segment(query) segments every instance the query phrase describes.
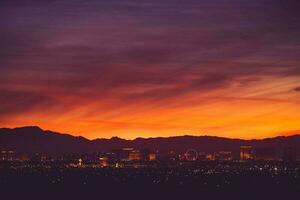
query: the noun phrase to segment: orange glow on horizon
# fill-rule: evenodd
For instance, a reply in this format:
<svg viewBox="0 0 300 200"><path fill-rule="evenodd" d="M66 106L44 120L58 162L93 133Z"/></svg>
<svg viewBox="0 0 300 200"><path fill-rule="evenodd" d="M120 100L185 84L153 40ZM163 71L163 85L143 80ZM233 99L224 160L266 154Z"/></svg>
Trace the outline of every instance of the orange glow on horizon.
<svg viewBox="0 0 300 200"><path fill-rule="evenodd" d="M225 90L221 89L213 92L207 92L203 94L195 92L181 96L175 99L168 99L163 101L151 102L144 101L135 103L131 103L127 105L123 102L113 101L106 101L99 102L95 100L75 101L70 106L71 108L65 112L60 113L59 109L44 111L39 108L26 115L14 116L13 120L9 120L1 122L3 126L10 127L29 125L36 125L40 126L44 129L84 136L90 139L99 138L109 138L115 136L127 139L133 139L139 137L162 137L182 135L207 135L246 139L272 137L272 136L294 134L299 130L300 118L300 109L299 94L295 93L289 92L290 88L297 84L298 79L282 79L281 82L274 82L270 79L266 78L265 80L245 88L241 91L238 85Z"/></svg>
<svg viewBox="0 0 300 200"><path fill-rule="evenodd" d="M21 3L10 0L1 5L0 33L1 37L0 62L0 127L15 127L35 125L47 130L83 136L90 139L118 137L128 139L140 137L163 137L185 135L207 135L246 139L271 137L281 135L297 134L300 129L300 48L299 37L300 33L297 1L272 2L258 1L246 1L237 5L237 1L181 1L168 2L164 1L125 1L121 3L113 1L44 1Z"/></svg>

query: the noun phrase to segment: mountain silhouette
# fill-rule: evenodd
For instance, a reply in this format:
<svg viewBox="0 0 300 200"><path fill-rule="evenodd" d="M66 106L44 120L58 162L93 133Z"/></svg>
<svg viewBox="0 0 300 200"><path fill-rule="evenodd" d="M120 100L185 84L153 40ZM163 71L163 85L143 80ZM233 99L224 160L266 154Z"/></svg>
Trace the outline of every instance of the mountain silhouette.
<svg viewBox="0 0 300 200"><path fill-rule="evenodd" d="M48 155L59 155L71 153L92 153L109 151L129 147L140 149L158 150L160 154L165 154L171 151L178 153L183 153L188 149L192 148L202 152L211 153L209 152L231 151L234 156L239 156L240 146L245 145L251 145L257 155L263 158L279 158L287 154L291 154L296 157L300 157L300 135L286 136L282 136L257 140L230 139L228 138L208 136L186 136L147 138L139 138L132 140L127 140L116 137L109 139L100 139L90 140L83 137L76 137L68 134L64 134L46 130L44 130L36 126L26 126L28 127L12 128L0 128L0 150L10 150L21 153L36 154L36 153Z"/></svg>

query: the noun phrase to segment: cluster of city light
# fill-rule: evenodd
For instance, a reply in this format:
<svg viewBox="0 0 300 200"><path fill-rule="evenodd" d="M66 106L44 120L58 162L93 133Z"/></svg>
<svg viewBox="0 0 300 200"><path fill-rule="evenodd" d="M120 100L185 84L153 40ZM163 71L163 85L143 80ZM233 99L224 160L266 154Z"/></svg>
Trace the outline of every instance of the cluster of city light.
<svg viewBox="0 0 300 200"><path fill-rule="evenodd" d="M185 153L177 153L172 150L167 153L159 154L158 150L155 151L146 149L137 149L130 147L124 148L114 151L109 152L99 153L97 160L92 160L87 158L81 157L73 157L69 159L65 158L60 158L66 161L68 160L71 161L70 166L77 167L85 167L89 163L95 166L106 167L112 167L133 166L137 167L146 165L150 163L157 162L162 160L179 161L177 162L187 161L191 162L194 161L221 161L244 160L251 160L255 159L252 146L240 146L240 157L235 159L231 151L208 152L207 153L193 149L187 149ZM0 152L0 157L2 161L28 161L32 160L39 161L55 161L55 159L44 155L36 154L30 157L24 154L17 155L14 151L9 150L9 151L4 150Z"/></svg>

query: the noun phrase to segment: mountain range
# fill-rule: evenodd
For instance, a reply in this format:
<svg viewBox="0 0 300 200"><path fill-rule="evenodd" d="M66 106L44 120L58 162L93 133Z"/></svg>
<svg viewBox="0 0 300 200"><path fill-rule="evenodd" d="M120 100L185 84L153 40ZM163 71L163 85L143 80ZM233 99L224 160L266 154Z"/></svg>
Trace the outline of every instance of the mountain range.
<svg viewBox="0 0 300 200"><path fill-rule="evenodd" d="M138 149L158 150L160 153L165 154L168 152L173 151L177 153L183 153L188 149L192 148L198 151L209 153L209 152L230 151L235 155L238 156L240 150L240 146L247 145L252 146L257 156L264 158L278 158L283 156L286 154L291 154L296 157L300 157L300 135L286 136L281 136L272 138L247 140L208 136L186 136L147 138L137 138L133 140L127 140L116 137L112 137L111 139L100 139L90 140L83 137L78 137L67 134L59 133L42 129L36 126L26 126L28 127L12 128L0 128L0 150L11 150L17 152L31 154L39 153L49 155L59 155L71 153L88 153L103 152L120 149L126 147L132 147Z"/></svg>

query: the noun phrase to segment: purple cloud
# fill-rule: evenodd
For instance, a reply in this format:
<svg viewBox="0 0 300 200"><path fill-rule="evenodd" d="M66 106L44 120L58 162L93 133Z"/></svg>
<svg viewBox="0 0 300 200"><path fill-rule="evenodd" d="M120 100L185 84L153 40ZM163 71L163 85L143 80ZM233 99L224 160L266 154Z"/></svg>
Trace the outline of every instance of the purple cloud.
<svg viewBox="0 0 300 200"><path fill-rule="evenodd" d="M182 1L176 0L144 1L126 0L98 1L94 0L80 1L36 1L7 0L1 1L0 36L0 94L6 98L0 98L0 103L5 105L9 103L8 110L0 110L3 114L15 109L13 105L21 101L28 105L48 104L52 106L53 96L84 97L94 99L100 98L129 100L133 99L142 101L146 99L154 101L173 98L193 92L206 92L229 87L234 83L246 81L254 77L258 80L266 76L282 77L291 76L300 76L299 66L300 42L298 35L300 34L299 22L298 1L292 0L280 1L256 0L242 1L238 0ZM21 113L25 110L17 106L15 111ZM133 90L134 86L142 89L137 91Z"/></svg>

